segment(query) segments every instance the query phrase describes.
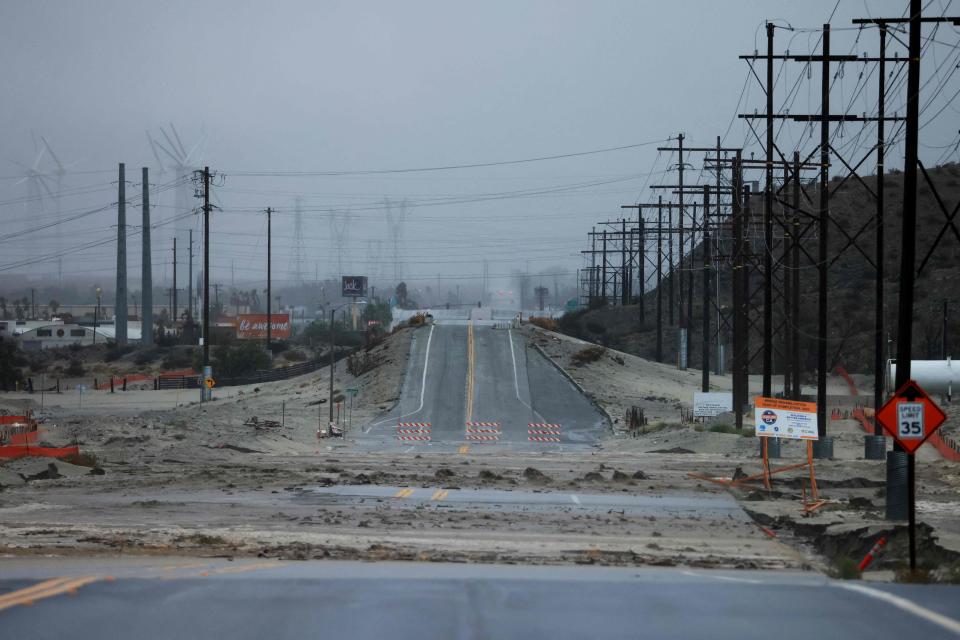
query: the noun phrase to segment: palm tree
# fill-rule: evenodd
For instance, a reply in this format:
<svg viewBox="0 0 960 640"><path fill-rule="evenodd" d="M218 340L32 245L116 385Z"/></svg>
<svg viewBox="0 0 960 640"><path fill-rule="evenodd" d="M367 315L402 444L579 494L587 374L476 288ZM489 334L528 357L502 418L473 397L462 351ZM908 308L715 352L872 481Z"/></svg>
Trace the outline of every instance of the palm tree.
<svg viewBox="0 0 960 640"><path fill-rule="evenodd" d="M56 315L57 311L60 306L60 304L56 299L52 299L48 302L48 306L50 310L52 315Z"/></svg>
<svg viewBox="0 0 960 640"><path fill-rule="evenodd" d="M9 319L9 315L7 307L7 299L4 297L0 297L0 316L2 316L2 319L5 320Z"/></svg>

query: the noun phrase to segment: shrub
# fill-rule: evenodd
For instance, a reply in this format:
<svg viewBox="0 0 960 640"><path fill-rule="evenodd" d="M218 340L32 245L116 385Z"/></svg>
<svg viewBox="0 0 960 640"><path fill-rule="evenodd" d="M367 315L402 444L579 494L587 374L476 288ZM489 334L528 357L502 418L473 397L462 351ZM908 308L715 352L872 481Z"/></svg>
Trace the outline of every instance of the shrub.
<svg viewBox="0 0 960 640"><path fill-rule="evenodd" d="M554 319L547 317L530 317L528 320L529 323L546 330L555 332L558 328L558 324Z"/></svg>
<svg viewBox="0 0 960 640"><path fill-rule="evenodd" d="M607 350L605 347L598 345L590 345L577 352L572 358L572 362L574 366L582 366L589 363L598 361L606 354Z"/></svg>
<svg viewBox="0 0 960 640"><path fill-rule="evenodd" d="M271 365L270 357L259 342L251 342L241 342L235 346L221 345L215 349L215 370L219 374L227 377L251 374L257 370L269 369Z"/></svg>
<svg viewBox="0 0 960 640"><path fill-rule="evenodd" d="M159 358L162 354L162 350L158 348L152 348L148 349L144 349L137 352L133 357L134 363L138 365L145 365L153 362Z"/></svg>
<svg viewBox="0 0 960 640"><path fill-rule="evenodd" d="M64 372L67 376L74 377L80 377L85 374L85 370L80 360L76 359L71 359L69 365Z"/></svg>
<svg viewBox="0 0 960 640"><path fill-rule="evenodd" d="M861 571L859 570L858 563L849 557L842 557L837 560L834 571L834 577L844 580L857 580L861 578Z"/></svg>
<svg viewBox="0 0 960 640"><path fill-rule="evenodd" d="M131 345L121 346L112 342L103 357L104 362L112 362L117 360L123 356L135 350L135 347Z"/></svg>
<svg viewBox="0 0 960 640"><path fill-rule="evenodd" d="M161 364L162 368L169 370L181 369L193 366L193 359L190 353L181 351L172 351L165 356Z"/></svg>
<svg viewBox="0 0 960 640"><path fill-rule="evenodd" d="M587 322L586 327L589 332L596 334L602 334L606 332L606 328L602 325L595 322Z"/></svg>
<svg viewBox="0 0 960 640"><path fill-rule="evenodd" d="M88 453L84 453L72 454L64 458L64 461L70 464L94 468L99 467L99 460L95 454L86 452Z"/></svg>
<svg viewBox="0 0 960 640"><path fill-rule="evenodd" d="M306 361L308 358L305 352L299 349L289 349L283 352L283 357L288 361L295 362L299 362Z"/></svg>

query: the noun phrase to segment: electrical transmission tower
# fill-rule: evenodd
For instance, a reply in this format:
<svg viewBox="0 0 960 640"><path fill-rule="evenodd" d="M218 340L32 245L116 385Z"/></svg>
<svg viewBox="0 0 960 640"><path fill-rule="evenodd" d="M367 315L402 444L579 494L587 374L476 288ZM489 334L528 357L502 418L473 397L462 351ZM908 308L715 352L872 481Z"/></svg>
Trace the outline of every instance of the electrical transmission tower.
<svg viewBox="0 0 960 640"><path fill-rule="evenodd" d="M301 285L305 282L306 254L303 237L302 210L302 202L299 197L295 199L294 208L294 229L293 242L288 269L288 277L291 283Z"/></svg>
<svg viewBox="0 0 960 640"><path fill-rule="evenodd" d="M403 241L404 223L411 213L405 200L396 204L385 198L385 212L392 252L393 276L395 282L400 282L403 272L402 247Z"/></svg>
<svg viewBox="0 0 960 640"><path fill-rule="evenodd" d="M330 228L330 256L332 276L339 279L344 273L344 256L349 240L349 234L351 213L349 209L340 213L333 211L330 212L329 222Z"/></svg>
<svg viewBox="0 0 960 640"><path fill-rule="evenodd" d="M382 277L382 268L381 264L382 258L382 248L383 244L381 240L367 240L367 259L368 263L367 272L368 276L372 281Z"/></svg>

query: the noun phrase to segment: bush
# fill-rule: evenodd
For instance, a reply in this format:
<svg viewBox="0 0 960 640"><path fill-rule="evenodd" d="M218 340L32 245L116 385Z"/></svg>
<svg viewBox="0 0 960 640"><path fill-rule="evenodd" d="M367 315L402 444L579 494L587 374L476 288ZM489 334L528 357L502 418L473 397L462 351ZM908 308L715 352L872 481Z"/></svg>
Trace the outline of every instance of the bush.
<svg viewBox="0 0 960 640"><path fill-rule="evenodd" d="M281 340L271 340L269 347L270 351L275 355L278 355L289 351L291 347L287 341Z"/></svg>
<svg viewBox="0 0 960 640"><path fill-rule="evenodd" d="M253 373L258 370L269 369L271 365L270 357L259 342L251 342L241 342L235 346L221 345L216 347L214 355L215 362L214 366L217 374L227 377L241 376Z"/></svg>
<svg viewBox="0 0 960 640"><path fill-rule="evenodd" d="M588 310L580 309L579 310L568 312L561 316L557 324L559 331L567 335L579 338L583 338L582 331L580 324L580 320Z"/></svg>
<svg viewBox="0 0 960 640"><path fill-rule="evenodd" d="M99 467L99 461L96 455L92 453L80 453L76 454L72 454L64 458L64 461L70 464L94 468Z"/></svg>
<svg viewBox="0 0 960 640"><path fill-rule="evenodd" d="M412 316L408 321L408 325L412 327L422 326L426 323L427 319L426 314L419 313Z"/></svg>
<svg viewBox="0 0 960 640"><path fill-rule="evenodd" d="M558 324L554 319L547 317L531 317L527 319L529 323L546 330L556 332L558 328Z"/></svg>
<svg viewBox="0 0 960 640"><path fill-rule="evenodd" d="M162 355L162 350L158 348L152 348L140 350L133 356L134 363L138 365L144 365L152 363Z"/></svg>
<svg viewBox="0 0 960 640"><path fill-rule="evenodd" d="M608 352L605 347L598 345L592 345L584 348L572 356L572 362L574 366L580 366L600 360Z"/></svg>
<svg viewBox="0 0 960 640"><path fill-rule="evenodd" d="M16 367L20 366L21 357L14 342L0 340L0 388L7 389L14 388L18 382L22 380L22 372Z"/></svg>
<svg viewBox="0 0 960 640"><path fill-rule="evenodd" d="M602 334L606 333L606 328L602 325L595 322L587 322L586 327L589 332L596 334Z"/></svg>
<svg viewBox="0 0 960 640"><path fill-rule="evenodd" d="M80 360L76 359L71 359L69 366L65 369L64 373L68 376L73 377L80 377L85 375L85 370Z"/></svg>
<svg viewBox="0 0 960 640"><path fill-rule="evenodd" d="M165 356L161 364L161 367L168 370L172 370L181 369L193 366L194 363L192 355L188 352L180 351L172 351Z"/></svg>
<svg viewBox="0 0 960 640"><path fill-rule="evenodd" d="M103 357L103 362L112 362L117 360L123 356L135 350L135 347L131 345L122 346L112 343L111 344Z"/></svg>
<svg viewBox="0 0 960 640"><path fill-rule="evenodd" d="M843 557L837 560L834 571L834 577L844 580L859 580L862 576L857 562L848 557Z"/></svg>
<svg viewBox="0 0 960 640"><path fill-rule="evenodd" d="M285 351L284 350L283 355L284 359L291 362L301 362L306 361L308 357L305 352L299 349L289 349Z"/></svg>

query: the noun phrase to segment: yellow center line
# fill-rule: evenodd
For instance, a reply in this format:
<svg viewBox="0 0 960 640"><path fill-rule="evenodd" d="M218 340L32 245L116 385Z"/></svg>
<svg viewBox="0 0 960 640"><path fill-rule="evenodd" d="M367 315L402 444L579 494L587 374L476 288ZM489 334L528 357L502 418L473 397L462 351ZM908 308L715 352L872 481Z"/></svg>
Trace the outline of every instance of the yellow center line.
<svg viewBox="0 0 960 640"><path fill-rule="evenodd" d="M22 596L52 588L71 579L68 577L57 577L59 578L50 579L25 588L4 594L0 598L0 605L11 599L16 599Z"/></svg>
<svg viewBox="0 0 960 640"><path fill-rule="evenodd" d="M67 580L62 578L46 582L6 594L0 600L0 611L19 605L29 606L39 600L67 593L73 595L81 587L101 579L96 576L86 576Z"/></svg>
<svg viewBox="0 0 960 640"><path fill-rule="evenodd" d="M406 488L398 491L394 496L396 498L404 498L408 497L414 493L414 489L410 488Z"/></svg>
<svg viewBox="0 0 960 640"><path fill-rule="evenodd" d="M468 368L467 373L467 386L466 409L466 422L471 422L473 414L474 386L474 367L475 363L473 322L471 320L468 326L467 341Z"/></svg>
<svg viewBox="0 0 960 640"><path fill-rule="evenodd" d="M446 490L439 489L432 495L431 500L440 501L447 497L449 492Z"/></svg>
<svg viewBox="0 0 960 640"><path fill-rule="evenodd" d="M459 452L460 454L464 454L468 453L469 449L469 445L461 445L459 448Z"/></svg>

